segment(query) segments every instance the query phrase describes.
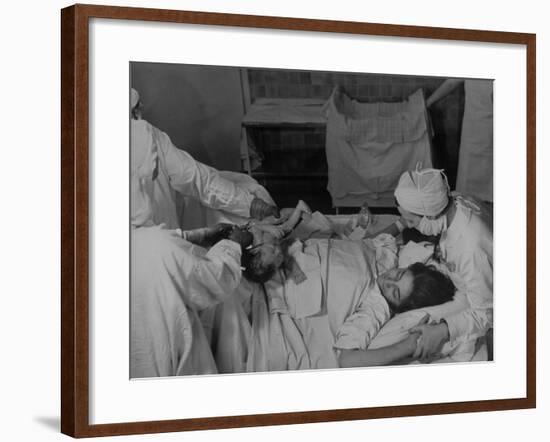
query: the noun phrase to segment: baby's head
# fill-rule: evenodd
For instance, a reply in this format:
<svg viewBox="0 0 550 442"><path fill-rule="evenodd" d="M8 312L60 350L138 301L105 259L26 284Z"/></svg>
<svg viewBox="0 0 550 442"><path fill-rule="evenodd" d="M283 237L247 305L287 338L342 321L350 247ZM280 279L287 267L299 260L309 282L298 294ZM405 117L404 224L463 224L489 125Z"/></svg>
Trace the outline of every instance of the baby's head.
<svg viewBox="0 0 550 442"><path fill-rule="evenodd" d="M253 227L250 230L253 236L253 245L243 250L241 263L244 268L244 276L249 280L260 283L264 283L271 279L280 268L289 263L289 257L287 251L289 246L294 240L287 238L280 240L269 233Z"/></svg>
<svg viewBox="0 0 550 442"><path fill-rule="evenodd" d="M282 246L279 241L273 241L254 245L248 249L243 250L241 263L244 268L244 275L250 280L259 283L265 283L274 276L276 272L282 265L285 259Z"/></svg>

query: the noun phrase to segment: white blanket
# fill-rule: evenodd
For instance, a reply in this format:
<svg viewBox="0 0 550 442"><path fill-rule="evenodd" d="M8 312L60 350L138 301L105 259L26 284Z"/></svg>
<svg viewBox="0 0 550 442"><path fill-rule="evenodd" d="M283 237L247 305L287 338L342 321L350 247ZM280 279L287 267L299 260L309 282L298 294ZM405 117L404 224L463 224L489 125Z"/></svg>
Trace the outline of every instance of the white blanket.
<svg viewBox="0 0 550 442"><path fill-rule="evenodd" d="M378 253L370 240L365 243L334 240L308 240L303 251L294 255L308 278L304 283L296 285L290 279L270 281L265 287L265 292L256 294L252 301L252 331L247 371L273 371L338 367L337 348L352 348L365 349L390 316L389 309L376 284L377 267L385 261L393 260L393 264L387 263L383 268L395 266L396 253Z"/></svg>

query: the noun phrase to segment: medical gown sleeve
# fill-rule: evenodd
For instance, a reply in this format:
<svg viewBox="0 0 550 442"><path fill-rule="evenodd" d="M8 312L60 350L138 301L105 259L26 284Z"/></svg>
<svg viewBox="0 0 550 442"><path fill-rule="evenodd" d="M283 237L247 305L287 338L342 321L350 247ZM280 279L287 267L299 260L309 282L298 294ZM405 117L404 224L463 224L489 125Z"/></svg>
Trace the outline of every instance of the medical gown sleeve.
<svg viewBox="0 0 550 442"><path fill-rule="evenodd" d="M187 276L189 279L189 292L190 300L199 311L216 304L231 296L239 284L241 279L241 268L240 264L241 252L241 247L237 243L227 240L222 240L212 247L203 258L195 260Z"/></svg>
<svg viewBox="0 0 550 442"><path fill-rule="evenodd" d="M210 208L224 211L247 218L250 216L250 207L254 196L249 192L239 187L232 182L220 176L217 170L197 161L188 153L175 147L168 136L156 128L155 133L160 149L161 160L169 177L170 185L177 191L186 196L192 197L198 200L204 205Z"/></svg>
<svg viewBox="0 0 550 442"><path fill-rule="evenodd" d="M167 230L159 226L131 229L131 283L130 288L131 328L131 352L130 371L131 377L167 376L191 374L216 373L216 367L208 343L196 312L232 296L240 280L240 246L225 239L208 251L185 241L177 230Z"/></svg>
<svg viewBox="0 0 550 442"><path fill-rule="evenodd" d="M493 319L493 293L492 289L493 285L492 261L489 255L481 250L477 250L471 254L463 256L458 265L457 272L464 280L466 295L470 304L470 308L448 317L444 318L448 325L450 338L451 341L457 340L466 341L485 335L488 329L492 327Z"/></svg>

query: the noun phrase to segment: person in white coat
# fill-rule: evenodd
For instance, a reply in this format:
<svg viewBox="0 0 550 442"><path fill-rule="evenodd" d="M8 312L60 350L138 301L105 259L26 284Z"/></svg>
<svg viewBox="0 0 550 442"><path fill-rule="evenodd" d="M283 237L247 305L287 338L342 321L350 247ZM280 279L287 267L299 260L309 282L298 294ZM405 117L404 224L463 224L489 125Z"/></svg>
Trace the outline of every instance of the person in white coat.
<svg viewBox="0 0 550 442"><path fill-rule="evenodd" d="M493 327L493 256L492 213L484 204L472 198L456 194L450 195L448 184L442 171L434 169L417 170L405 172L401 177L395 192L398 208L407 227L413 227L425 235L441 235L437 248L440 260L461 279L470 307L446 318L436 324L423 325L411 331L423 333L414 356L425 360L436 355L447 341L460 341L464 342L484 336Z"/></svg>
<svg viewBox="0 0 550 442"><path fill-rule="evenodd" d="M246 243L244 232L234 228L223 238L207 250L190 242L200 236L199 243L207 239L204 234L196 235L192 232L182 232L178 229L170 231L162 226L151 226L132 229L131 266L131 310L130 377L135 378L217 373L217 367L199 317L200 312L228 299L240 283L241 277L240 261L242 248ZM211 229L211 234L219 239L218 229Z"/></svg>
<svg viewBox="0 0 550 442"><path fill-rule="evenodd" d="M217 170L196 161L187 153L175 147L167 135L140 117L139 94L132 88L130 120L131 140L131 322L130 377L166 376L213 373L217 372L209 344L198 316L200 312L228 299L241 281L240 261L242 248L247 245L243 233L237 228L224 235L227 239L209 242L214 244L208 251L192 242L203 243L203 229L200 233L201 241L193 241L196 232L180 232L175 200L175 191L194 198L207 207L221 210L244 217L263 218L270 215L278 216L278 210L232 182L221 177ZM215 228L207 234L218 236Z"/></svg>
<svg viewBox="0 0 550 442"><path fill-rule="evenodd" d="M175 192L196 199L204 206L247 218L262 219L271 215L278 217L279 213L277 207L267 203L244 188L227 179L223 178L217 170L197 161L188 153L174 146L168 135L140 117L140 104L139 93L133 88L131 94L130 144L131 152L131 222L133 227L164 224L169 229L180 228L175 200Z"/></svg>

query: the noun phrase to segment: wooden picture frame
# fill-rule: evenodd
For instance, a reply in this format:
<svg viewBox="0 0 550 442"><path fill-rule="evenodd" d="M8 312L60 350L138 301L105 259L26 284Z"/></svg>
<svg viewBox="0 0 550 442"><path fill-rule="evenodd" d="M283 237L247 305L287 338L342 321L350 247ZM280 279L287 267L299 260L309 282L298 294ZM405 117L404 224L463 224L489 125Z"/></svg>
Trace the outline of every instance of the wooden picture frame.
<svg viewBox="0 0 550 442"><path fill-rule="evenodd" d="M74 437L85 437L292 424L487 411L533 408L536 404L536 226L535 88L536 37L532 34L366 23L182 11L87 5L75 5L61 10L61 54L62 66L61 113L62 148L61 163L62 176L61 187L61 265L62 269L61 294L61 432ZM194 24L371 35L428 39L517 44L526 46L527 110L527 266L526 397L507 399L365 408L322 410L268 414L211 417L171 420L89 425L89 292L89 191L89 18L151 21Z"/></svg>

